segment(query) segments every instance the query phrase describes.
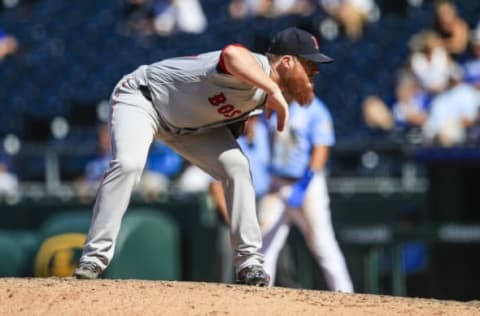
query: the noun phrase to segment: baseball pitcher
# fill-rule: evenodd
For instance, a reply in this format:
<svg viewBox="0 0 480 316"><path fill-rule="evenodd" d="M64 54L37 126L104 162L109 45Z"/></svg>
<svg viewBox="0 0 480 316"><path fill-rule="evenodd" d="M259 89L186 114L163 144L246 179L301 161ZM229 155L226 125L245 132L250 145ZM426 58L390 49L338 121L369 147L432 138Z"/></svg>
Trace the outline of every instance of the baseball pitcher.
<svg viewBox="0 0 480 316"><path fill-rule="evenodd" d="M253 53L241 45L230 45L221 50L188 57L171 58L149 65L143 65L121 79L114 89L111 98L110 125L113 157L98 189L91 225L79 264L73 275L78 278L96 279L111 261L122 218L127 209L133 188L137 184L144 167L149 147L156 134L165 143L185 158L202 169L221 182L224 188L230 220L231 243L235 254L234 262L238 283L265 287L270 280L263 268L263 256L260 252L262 238L256 215L255 196L247 158L241 151L229 126L236 126L247 119L255 109L265 110L267 114L276 113L278 131L283 130L288 121L288 106L283 93L290 95L301 104L309 104L313 97L313 76L318 63L329 63L332 59L320 53L316 40L310 33L294 28L288 28L278 33L273 39L267 56Z"/></svg>

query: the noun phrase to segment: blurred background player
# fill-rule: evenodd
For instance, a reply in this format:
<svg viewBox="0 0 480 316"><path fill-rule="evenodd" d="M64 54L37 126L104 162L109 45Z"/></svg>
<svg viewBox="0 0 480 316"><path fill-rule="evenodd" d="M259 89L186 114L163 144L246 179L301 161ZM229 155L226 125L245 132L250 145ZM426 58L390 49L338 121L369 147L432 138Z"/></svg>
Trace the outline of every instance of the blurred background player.
<svg viewBox="0 0 480 316"><path fill-rule="evenodd" d="M335 291L353 292L353 286L346 265L345 260L334 235L331 219L326 181L325 168L329 154L329 147L333 145L335 140L331 116L324 104L316 97L309 106L302 107L296 101L289 105L290 119L284 132L278 133L272 130L273 143L272 148L272 177L271 192L262 199L259 209L259 219L263 237L263 246L262 251L265 257L265 269L271 277L270 285L274 285L277 260L280 251L284 245L292 223L297 224L304 236L307 244L319 265L323 269L328 288Z"/></svg>

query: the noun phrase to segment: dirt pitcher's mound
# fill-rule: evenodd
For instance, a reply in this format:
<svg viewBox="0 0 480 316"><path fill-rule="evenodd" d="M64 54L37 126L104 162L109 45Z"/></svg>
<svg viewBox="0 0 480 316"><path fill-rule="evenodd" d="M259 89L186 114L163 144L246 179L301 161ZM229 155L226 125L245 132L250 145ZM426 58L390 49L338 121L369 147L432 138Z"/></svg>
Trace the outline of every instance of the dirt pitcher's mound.
<svg viewBox="0 0 480 316"><path fill-rule="evenodd" d="M0 280L0 315L155 315L328 315L440 315L480 315L480 304L476 302L466 303L425 299L417 299L359 294L347 294L308 290L298 290L282 288L264 288L208 283L125 280L109 280L81 281L73 279L45 278L5 278Z"/></svg>

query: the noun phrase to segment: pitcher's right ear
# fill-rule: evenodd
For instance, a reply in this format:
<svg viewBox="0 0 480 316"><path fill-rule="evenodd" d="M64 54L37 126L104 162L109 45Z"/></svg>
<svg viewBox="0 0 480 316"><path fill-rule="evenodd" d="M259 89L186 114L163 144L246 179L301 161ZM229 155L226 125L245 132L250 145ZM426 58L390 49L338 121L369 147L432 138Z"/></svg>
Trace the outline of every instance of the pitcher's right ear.
<svg viewBox="0 0 480 316"><path fill-rule="evenodd" d="M281 64L287 69L289 69L293 68L294 64L295 61L293 56L289 55L284 55L283 57L282 55Z"/></svg>

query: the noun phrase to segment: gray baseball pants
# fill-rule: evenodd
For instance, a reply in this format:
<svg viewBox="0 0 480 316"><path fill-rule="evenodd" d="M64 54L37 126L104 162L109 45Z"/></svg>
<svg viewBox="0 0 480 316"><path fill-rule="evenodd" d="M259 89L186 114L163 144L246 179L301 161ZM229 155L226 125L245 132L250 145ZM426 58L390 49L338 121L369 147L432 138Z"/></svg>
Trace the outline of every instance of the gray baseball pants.
<svg viewBox="0 0 480 316"><path fill-rule="evenodd" d="M93 216L80 262L96 262L102 269L106 268L112 259L122 219L127 209L133 189L140 179L147 157L150 146L155 136L159 138L183 157L199 167L223 183L231 221L230 232L236 272L250 265L263 265L263 256L260 252L262 238L256 214L255 195L248 160L239 147L235 139L226 127L215 128L198 134L174 135L162 128L160 118L151 102L146 99L138 89L140 82L132 76L125 76L116 86L111 98L110 125L113 158L100 184L93 210Z"/></svg>

